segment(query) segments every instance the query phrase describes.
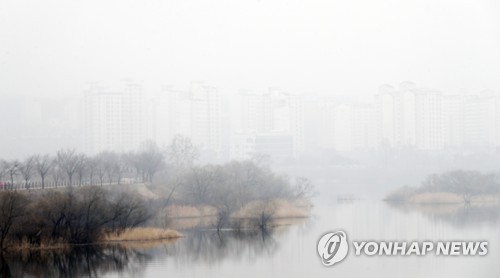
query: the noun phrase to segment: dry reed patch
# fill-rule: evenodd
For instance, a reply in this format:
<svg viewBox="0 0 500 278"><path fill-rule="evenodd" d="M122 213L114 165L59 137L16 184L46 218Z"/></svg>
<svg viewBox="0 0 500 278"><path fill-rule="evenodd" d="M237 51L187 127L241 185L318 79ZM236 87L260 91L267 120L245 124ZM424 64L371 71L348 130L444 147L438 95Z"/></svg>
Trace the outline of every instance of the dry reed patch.
<svg viewBox="0 0 500 278"><path fill-rule="evenodd" d="M145 250L152 249L169 244L175 243L178 239L179 238L172 238L170 239L151 240L149 241L115 241L107 243L108 247L110 245L118 245L122 247L136 250L140 249Z"/></svg>
<svg viewBox="0 0 500 278"><path fill-rule="evenodd" d="M35 244L31 243L25 238L23 238L20 242L16 243L11 243L11 245L8 245L7 249L10 250L16 251L25 250L40 250L63 249L69 249L72 245L68 243L67 242L60 239L58 240L46 239L42 240L39 244Z"/></svg>
<svg viewBox="0 0 500 278"><path fill-rule="evenodd" d="M410 198L410 202L412 203L419 204L450 204L463 203L464 201L462 197L458 195L453 193L443 192L434 192L430 193L419 193L414 195Z"/></svg>
<svg viewBox="0 0 500 278"><path fill-rule="evenodd" d="M500 203L500 195L496 194L491 194L489 195L480 195L472 197L471 203Z"/></svg>
<svg viewBox="0 0 500 278"><path fill-rule="evenodd" d="M118 241L140 241L161 240L179 238L183 235L174 230L148 227L144 228L137 228L127 229L119 233L109 233L104 236L103 241L109 241L107 242Z"/></svg>
<svg viewBox="0 0 500 278"><path fill-rule="evenodd" d="M216 208L209 206L199 206L175 205L168 205L164 210L163 214L171 218L177 218L198 217L211 216L216 215Z"/></svg>
<svg viewBox="0 0 500 278"><path fill-rule="evenodd" d="M285 200L276 200L275 202L276 206L276 210L274 216L274 217L279 218L304 218L309 216L311 207L303 204L300 202L292 202Z"/></svg>
<svg viewBox="0 0 500 278"><path fill-rule="evenodd" d="M301 218L308 217L310 210L311 206L304 206L303 204L290 201L282 199L273 199L275 200L263 201L257 201L251 202L246 205L242 208L233 214L232 216L236 218L249 218L258 217L262 211L266 212L270 214L275 218Z"/></svg>

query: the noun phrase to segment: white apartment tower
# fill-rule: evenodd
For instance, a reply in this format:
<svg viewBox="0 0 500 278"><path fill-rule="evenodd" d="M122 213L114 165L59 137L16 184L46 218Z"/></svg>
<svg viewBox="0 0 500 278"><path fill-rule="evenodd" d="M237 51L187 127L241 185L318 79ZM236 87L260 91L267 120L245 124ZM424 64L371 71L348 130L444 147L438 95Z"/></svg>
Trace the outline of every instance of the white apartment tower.
<svg viewBox="0 0 500 278"><path fill-rule="evenodd" d="M500 96L489 91L485 91L478 94L467 96L464 102L464 143L469 146L497 147L500 146Z"/></svg>
<svg viewBox="0 0 500 278"><path fill-rule="evenodd" d="M447 96L443 96L443 132L444 142L447 147L461 147L464 142L464 112L465 96L461 95L451 95Z"/></svg>
<svg viewBox="0 0 500 278"><path fill-rule="evenodd" d="M222 132L221 111L221 101L219 93L215 87L207 86L198 82L193 82L190 89L191 111L191 135L194 144L202 146L202 148L213 151L217 153L221 153L221 136Z"/></svg>
<svg viewBox="0 0 500 278"><path fill-rule="evenodd" d="M394 148L400 148L411 147L423 150L433 150L442 149L444 145L443 118L443 97L441 93L433 90L416 88L414 84L410 82L402 82L398 91L392 86L385 85L380 88L379 94L375 97L377 128L377 141L379 145L386 144Z"/></svg>
<svg viewBox="0 0 500 278"><path fill-rule="evenodd" d="M337 151L344 152L359 150L364 150L373 148L373 144L374 122L375 124L373 106L368 103L342 101L333 99L325 99L319 109L319 115L316 120L320 123L321 131L319 134L320 139L319 142L320 147L326 149L333 149Z"/></svg>
<svg viewBox="0 0 500 278"><path fill-rule="evenodd" d="M89 153L97 153L104 150L121 151L135 150L146 137L145 120L142 101L142 87L137 84L126 84L124 88L120 90L109 90L97 84L93 84L85 93L84 99L85 123L85 134L86 148Z"/></svg>
<svg viewBox="0 0 500 278"><path fill-rule="evenodd" d="M192 142L203 150L212 151L217 153L221 152L222 133L221 112L221 101L219 93L215 87L207 86L200 82L193 82L188 91L182 91L174 90L170 87L164 87L161 92L152 99L150 103L151 118L150 131L152 137L161 145L168 145L176 135L182 135L190 138Z"/></svg>
<svg viewBox="0 0 500 278"><path fill-rule="evenodd" d="M163 87L160 93L153 97L149 103L150 119L150 136L161 146L165 146L171 143L174 137L179 134L187 137L191 137L191 104L188 92L175 90L170 87Z"/></svg>
<svg viewBox="0 0 500 278"><path fill-rule="evenodd" d="M440 92L429 90L418 90L415 94L415 124L416 144L417 148L424 150L441 150L444 146L444 136L443 113L443 97Z"/></svg>
<svg viewBox="0 0 500 278"><path fill-rule="evenodd" d="M239 93L239 120L236 124L235 132L233 136L233 148L239 151L233 150L232 153L240 153L239 150L252 151L250 147L256 145L256 148L269 149L265 144L278 144L275 142L285 142L289 145L293 141L291 150L290 156L294 156L304 150L304 110L302 98L299 96L286 93L279 89L271 88L267 94ZM282 151L279 156L284 156L286 151ZM244 157L245 155L238 154L237 157ZM257 143L253 142L257 139Z"/></svg>

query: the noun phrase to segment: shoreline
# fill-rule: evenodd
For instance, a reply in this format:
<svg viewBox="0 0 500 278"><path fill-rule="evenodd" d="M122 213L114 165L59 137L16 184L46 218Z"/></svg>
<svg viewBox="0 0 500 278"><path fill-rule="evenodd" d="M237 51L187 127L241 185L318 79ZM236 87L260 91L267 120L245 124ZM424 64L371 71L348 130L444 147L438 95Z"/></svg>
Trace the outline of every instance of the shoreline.
<svg viewBox="0 0 500 278"><path fill-rule="evenodd" d="M449 192L410 192L405 189L400 189L386 196L383 201L387 203L396 204L423 205L461 205L459 204L469 205L500 204L500 194L482 194L473 196L469 196L465 199L463 195Z"/></svg>
<svg viewBox="0 0 500 278"><path fill-rule="evenodd" d="M94 246L111 244L116 245L127 243L149 243L161 241L174 241L185 236L176 230L147 227L140 227L138 228L134 228L128 229L119 233L108 233L103 236L103 239L94 242L86 243L72 243L59 241L57 242L41 242L40 245L27 243L25 239L16 246L7 246L4 251L10 252L37 251L62 250L69 250L76 247ZM150 233L146 237L145 233ZM136 234L142 234L142 237Z"/></svg>
<svg viewBox="0 0 500 278"><path fill-rule="evenodd" d="M158 243L174 243L175 241L185 237L183 234L176 230L151 227L140 227L128 229L117 234L109 233L103 235L103 239L95 242L87 243L49 242L43 242L39 245L27 243L25 240L16 246L9 246L3 251L8 252L51 251L57 250L62 251L68 251L73 248L84 247L112 245L133 245L137 248L154 245ZM279 222L285 220L301 220L309 218L309 215L291 215L289 216L277 216L272 219ZM183 216L171 217L172 220L207 219L213 219L217 215L201 215L199 216ZM294 223L275 223L274 228L284 227L292 225ZM246 217L234 217L231 219L240 220L252 220L257 218L248 216ZM225 231L235 231L238 229L232 228L224 228ZM143 235L139 236L130 235L130 233L138 233ZM251 228L239 228L242 230L254 230ZM151 233L157 233L151 237ZM144 233L150 233L147 235Z"/></svg>

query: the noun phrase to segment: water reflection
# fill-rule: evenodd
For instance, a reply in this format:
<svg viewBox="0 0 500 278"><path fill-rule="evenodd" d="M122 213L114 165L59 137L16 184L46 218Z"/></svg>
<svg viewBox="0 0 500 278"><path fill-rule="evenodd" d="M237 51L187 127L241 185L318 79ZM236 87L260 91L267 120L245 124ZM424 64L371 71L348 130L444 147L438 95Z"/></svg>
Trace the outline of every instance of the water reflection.
<svg viewBox="0 0 500 278"><path fill-rule="evenodd" d="M19 254L5 254L0 259L0 277L72 277L76 276L151 277L171 276L198 277L251 277L272 275L282 277L302 277L306 276L325 277L339 276L354 277L468 277L477 272L482 277L498 277L498 265L500 242L498 227L500 220L500 205L479 205L465 206L461 205L389 206L380 202L355 202L318 207L309 219L279 220L275 223L278 227L266 234L257 229L253 230L215 232L210 223L202 225L193 223L192 219L182 222L184 238L173 242L130 243L123 246L102 246L91 248L81 248L65 252L35 252ZM423 257L350 257L334 268L325 268L321 264L316 253L316 246L319 235L336 228L344 228L352 239L444 240L456 239L471 240L489 240L492 252L484 257L438 257L430 255Z"/></svg>
<svg viewBox="0 0 500 278"><path fill-rule="evenodd" d="M110 272L136 272L140 270L140 265L151 259L151 256L142 252L120 246L94 247L88 246L84 247L77 247L70 250L50 250L23 252L7 253L0 255L0 276L3 277L79 277L83 276L90 277L98 277Z"/></svg>
<svg viewBox="0 0 500 278"><path fill-rule="evenodd" d="M457 204L414 205L390 204L390 206L400 211L407 213L417 211L433 221L442 221L451 225L454 227L459 228L475 227L480 224L491 225L496 225L500 220L500 204L490 203L485 204L475 204L471 205Z"/></svg>
<svg viewBox="0 0 500 278"><path fill-rule="evenodd" d="M250 259L263 256L271 256L276 252L279 247L278 241L275 238L280 232L263 232L258 230L252 231L233 232L229 231L218 233L214 231L200 230L195 230L187 231L186 238L173 245L165 245L164 249L166 256L175 256L176 263L186 264L186 265L199 262L211 264L227 260L235 260ZM245 254L245 259L240 255Z"/></svg>
<svg viewBox="0 0 500 278"><path fill-rule="evenodd" d="M50 250L8 253L0 255L0 277L99 277L118 273L122 275L134 277L141 275L146 265L154 259L163 260L174 258L177 264L184 264L188 267L197 263L214 264L222 261L233 260L251 260L258 257L272 256L280 247L277 238L286 233L287 227L276 228L269 232L265 232L258 230L230 231L218 232L200 227L183 231L185 237L174 242L167 242L129 243L124 245L98 246L91 246L74 248L70 250Z"/></svg>

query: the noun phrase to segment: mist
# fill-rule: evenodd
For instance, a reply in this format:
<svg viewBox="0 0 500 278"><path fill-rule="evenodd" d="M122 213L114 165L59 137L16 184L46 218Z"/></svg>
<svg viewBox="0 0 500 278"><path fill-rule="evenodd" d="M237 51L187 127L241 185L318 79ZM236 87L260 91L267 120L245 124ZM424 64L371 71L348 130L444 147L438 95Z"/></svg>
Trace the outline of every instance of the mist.
<svg viewBox="0 0 500 278"><path fill-rule="evenodd" d="M58 256L88 275L80 263L73 261L87 251L97 269L105 264L110 274L136 272L97 258L113 249L113 256L130 253L138 256L123 261L153 275L206 273L203 264L218 265L207 276L218 276L217 269L251 275L281 268L290 276L305 275L331 276L330 267L318 268L317 255L309 253L318 243L318 236L332 229L343 229L349 238L443 240L454 238L490 240L492 248L499 247L500 154L500 2L492 0L326 1L269 0L221 1L97 1L73 2L54 0L42 1L9 1L0 2L0 190L1 206L12 205L20 216L11 224L13 214L0 212L0 275L20 275L19 256L8 254L4 250L42 249L62 242L71 252L43 255L42 262ZM411 275L461 277L476 268L493 277L499 272L486 266L499 257L492 251L490 258L475 258L460 266L446 258L427 257L421 265L407 259L388 276L379 258L370 262L358 257L364 268L353 260L335 272L353 276L397 277ZM123 240L143 228L145 234L185 236L150 248L146 257L172 261L170 269L152 267L134 247L75 250L70 245ZM48 215L71 214L55 234L51 229L51 218L33 214L41 211ZM138 212L132 224L123 210L134 207ZM92 217L84 218L84 207L94 205ZM258 271L243 262L257 258ZM52 270L61 275L71 273L54 265ZM84 226L87 232L73 233ZM40 273L38 263L31 266Z"/></svg>

